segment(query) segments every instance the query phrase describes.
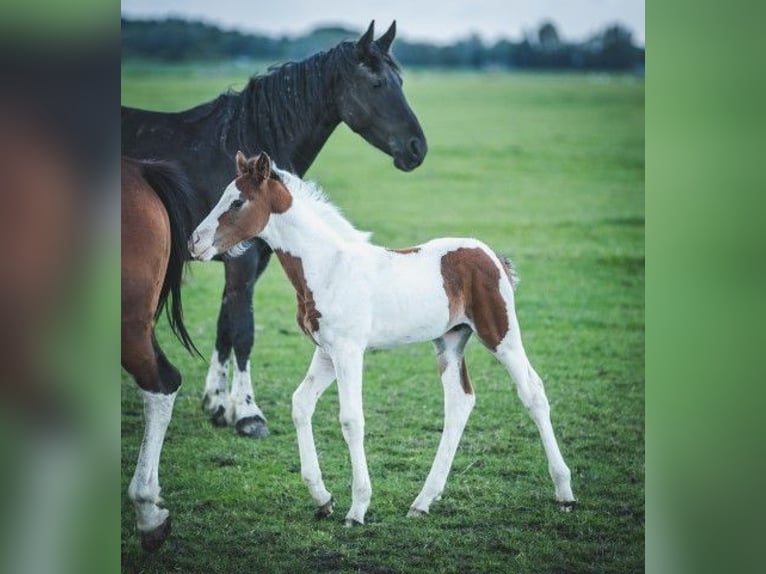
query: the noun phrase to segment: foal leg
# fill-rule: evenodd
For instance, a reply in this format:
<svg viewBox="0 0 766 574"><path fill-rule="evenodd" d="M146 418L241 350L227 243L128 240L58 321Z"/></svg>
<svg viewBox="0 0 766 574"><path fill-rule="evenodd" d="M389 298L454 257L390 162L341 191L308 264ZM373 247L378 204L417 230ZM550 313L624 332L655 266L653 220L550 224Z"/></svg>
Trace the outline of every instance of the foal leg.
<svg viewBox="0 0 766 574"><path fill-rule="evenodd" d="M364 448L364 425L362 391L363 350L354 345L344 345L332 354L338 381L340 412L340 421L343 435L349 449L352 468L352 504L344 522L347 527L364 523L364 517L370 502L372 491Z"/></svg>
<svg viewBox="0 0 766 574"><path fill-rule="evenodd" d="M441 495L451 468L455 453L467 421L475 403L475 397L464 360L464 348L472 332L469 326L462 325L453 329L434 342L444 393L444 423L442 435L432 467L421 491L411 506L407 516L416 516L428 513L430 504Z"/></svg>
<svg viewBox="0 0 766 574"><path fill-rule="evenodd" d="M527 409L540 434L548 462L548 468L555 487L555 496L562 510L569 511L575 506L575 499L571 487L571 473L562 456L552 427L549 404L542 381L529 362L523 347L515 315L511 314L508 334L496 349L495 355L506 368L516 383L518 396Z"/></svg>
<svg viewBox="0 0 766 574"><path fill-rule="evenodd" d="M301 466L301 475L309 490L311 496L318 507L316 514L317 518L325 518L333 513L333 499L323 482L313 435L312 418L318 399L335 379L335 372L333 364L330 358L324 350L318 347L315 351L311 364L303 381L292 395L292 416L296 428Z"/></svg>

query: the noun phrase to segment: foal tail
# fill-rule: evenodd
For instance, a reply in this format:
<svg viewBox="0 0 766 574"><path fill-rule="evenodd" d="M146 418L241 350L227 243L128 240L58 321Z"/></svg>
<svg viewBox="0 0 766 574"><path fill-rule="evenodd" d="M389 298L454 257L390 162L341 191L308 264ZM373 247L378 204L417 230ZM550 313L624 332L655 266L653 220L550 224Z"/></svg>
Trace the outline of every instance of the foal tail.
<svg viewBox="0 0 766 574"><path fill-rule="evenodd" d="M517 288L520 281L520 278L511 259L505 256L497 256L500 261L504 270L506 273L511 284L512 288L515 292Z"/></svg>
<svg viewBox="0 0 766 574"><path fill-rule="evenodd" d="M170 224L171 243L169 260L155 313L155 320L165 310L171 330L188 351L201 356L183 322L183 309L181 295L181 286L185 262L188 261L187 240L192 231L192 217L189 205L193 200L193 190L188 180L177 164L165 161L142 160L143 176L159 197L167 212ZM170 297L170 305L167 304Z"/></svg>

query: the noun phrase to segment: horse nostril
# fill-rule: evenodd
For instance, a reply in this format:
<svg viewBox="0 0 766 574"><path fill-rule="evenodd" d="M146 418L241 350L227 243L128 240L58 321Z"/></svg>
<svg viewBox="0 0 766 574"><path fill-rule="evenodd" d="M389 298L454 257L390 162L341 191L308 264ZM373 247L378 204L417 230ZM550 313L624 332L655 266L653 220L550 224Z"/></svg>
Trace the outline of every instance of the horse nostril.
<svg viewBox="0 0 766 574"><path fill-rule="evenodd" d="M423 147L422 143L419 138L412 138L409 142L409 149L412 154L417 157L421 157L423 152Z"/></svg>

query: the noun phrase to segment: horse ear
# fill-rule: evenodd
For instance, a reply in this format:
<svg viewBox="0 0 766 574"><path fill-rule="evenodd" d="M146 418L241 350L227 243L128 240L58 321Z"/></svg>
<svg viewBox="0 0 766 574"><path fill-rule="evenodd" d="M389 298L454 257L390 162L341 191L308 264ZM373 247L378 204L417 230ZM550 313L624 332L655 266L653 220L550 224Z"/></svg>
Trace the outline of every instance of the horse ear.
<svg viewBox="0 0 766 574"><path fill-rule="evenodd" d="M254 171L254 175L258 181L265 180L269 178L271 173L271 162L270 158L267 153L263 152L255 159Z"/></svg>
<svg viewBox="0 0 766 574"><path fill-rule="evenodd" d="M394 20L387 31L379 38L375 42L381 50L385 53L389 51L392 43L396 34L396 21Z"/></svg>
<svg viewBox="0 0 766 574"><path fill-rule="evenodd" d="M355 49L357 56L361 57L362 56L369 53L374 34L374 20L372 20L367 30L360 38L355 45Z"/></svg>
<svg viewBox="0 0 766 574"><path fill-rule="evenodd" d="M237 151L236 157L237 175L240 176L248 172L249 171L248 166L248 161L246 157L242 151Z"/></svg>

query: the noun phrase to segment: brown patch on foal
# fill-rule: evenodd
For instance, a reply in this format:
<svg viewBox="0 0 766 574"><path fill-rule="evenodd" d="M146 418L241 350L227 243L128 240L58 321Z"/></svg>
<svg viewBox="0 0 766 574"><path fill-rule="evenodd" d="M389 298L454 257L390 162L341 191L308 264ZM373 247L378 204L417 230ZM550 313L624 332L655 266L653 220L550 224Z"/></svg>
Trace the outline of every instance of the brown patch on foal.
<svg viewBox="0 0 766 574"><path fill-rule="evenodd" d="M305 334L313 340L312 332L313 333L319 330L319 319L323 316L317 308L313 297L313 293L307 284L305 277L301 259L281 250L277 249L275 252L279 260L296 292L297 302L297 314L296 319L299 326Z"/></svg>
<svg viewBox="0 0 766 574"><path fill-rule="evenodd" d="M495 350L507 333L509 328L506 303L499 290L500 272L492 259L481 248L460 248L443 255L441 262L441 270L445 292L448 298L450 321L458 321L463 315L473 322L477 334L485 345Z"/></svg>

